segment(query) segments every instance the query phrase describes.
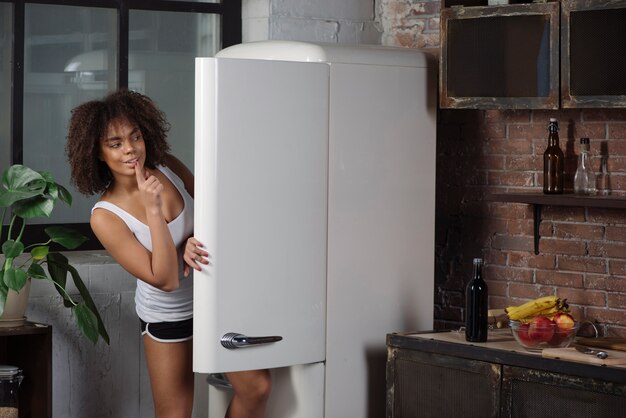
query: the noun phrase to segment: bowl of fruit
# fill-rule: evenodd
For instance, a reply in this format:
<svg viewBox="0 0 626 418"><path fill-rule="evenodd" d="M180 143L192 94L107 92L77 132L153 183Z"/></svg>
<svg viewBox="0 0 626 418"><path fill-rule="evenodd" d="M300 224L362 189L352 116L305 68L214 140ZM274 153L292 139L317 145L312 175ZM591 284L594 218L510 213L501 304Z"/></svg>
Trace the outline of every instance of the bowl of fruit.
<svg viewBox="0 0 626 418"><path fill-rule="evenodd" d="M569 312L567 302L555 296L549 296L536 299L519 306L509 307L505 310L509 318L510 328L515 339L521 346L530 351L539 351L545 348L567 347L572 343L580 325Z"/></svg>

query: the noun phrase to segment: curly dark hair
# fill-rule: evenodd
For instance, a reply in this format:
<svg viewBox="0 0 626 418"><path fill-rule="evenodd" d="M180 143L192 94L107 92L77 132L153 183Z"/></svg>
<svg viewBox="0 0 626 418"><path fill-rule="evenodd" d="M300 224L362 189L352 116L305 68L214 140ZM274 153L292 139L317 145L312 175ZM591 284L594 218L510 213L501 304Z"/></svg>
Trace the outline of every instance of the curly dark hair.
<svg viewBox="0 0 626 418"><path fill-rule="evenodd" d="M137 125L141 132L145 142L146 152L145 166L153 169L164 163L165 157L170 149L167 139L167 133L170 127L163 112L159 110L153 101L148 97L140 93L124 89L120 89L99 100L90 101L82 104L73 109L70 120L65 151L71 167L71 179L72 183L80 193L89 196L104 192L113 178L108 166L99 159L100 147L100 141L106 134L109 122L122 116Z"/></svg>

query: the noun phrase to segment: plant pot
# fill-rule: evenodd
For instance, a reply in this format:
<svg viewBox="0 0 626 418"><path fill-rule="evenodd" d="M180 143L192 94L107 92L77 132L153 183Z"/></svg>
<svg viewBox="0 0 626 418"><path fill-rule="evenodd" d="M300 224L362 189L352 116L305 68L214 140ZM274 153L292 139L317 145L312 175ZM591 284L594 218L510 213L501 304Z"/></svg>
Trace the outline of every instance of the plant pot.
<svg viewBox="0 0 626 418"><path fill-rule="evenodd" d="M19 293L9 289L3 313L0 317L0 327L15 327L24 324L26 321L25 313L28 303L31 285L31 279L29 278L24 286Z"/></svg>

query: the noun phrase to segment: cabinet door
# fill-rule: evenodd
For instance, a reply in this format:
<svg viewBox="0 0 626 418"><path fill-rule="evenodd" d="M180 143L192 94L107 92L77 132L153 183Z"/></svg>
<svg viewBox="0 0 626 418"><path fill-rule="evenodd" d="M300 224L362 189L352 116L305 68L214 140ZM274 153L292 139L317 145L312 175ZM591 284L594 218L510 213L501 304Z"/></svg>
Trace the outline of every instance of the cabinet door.
<svg viewBox="0 0 626 418"><path fill-rule="evenodd" d="M440 63L440 108L522 109L539 108L555 109L559 107L559 1L541 4L521 4L496 7L464 7L444 9L441 14L441 37L442 51Z"/></svg>
<svg viewBox="0 0 626 418"><path fill-rule="evenodd" d="M528 418L561 416L571 418L623 418L626 410L626 385L593 379L509 366L503 366L502 385L502 417Z"/></svg>
<svg viewBox="0 0 626 418"><path fill-rule="evenodd" d="M388 361L387 418L402 418L483 417L499 417L501 366L485 362L418 351L390 348Z"/></svg>
<svg viewBox="0 0 626 418"><path fill-rule="evenodd" d="M591 1L585 0L568 0L562 2L561 31L562 35L561 52L562 107L566 108L591 107L626 107L626 35L626 0Z"/></svg>

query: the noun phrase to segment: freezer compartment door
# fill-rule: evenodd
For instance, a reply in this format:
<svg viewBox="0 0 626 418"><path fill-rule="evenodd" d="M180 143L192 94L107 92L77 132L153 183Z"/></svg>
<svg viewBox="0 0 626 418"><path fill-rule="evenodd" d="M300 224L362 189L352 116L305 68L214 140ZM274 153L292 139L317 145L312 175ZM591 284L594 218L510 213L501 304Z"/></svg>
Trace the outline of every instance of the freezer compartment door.
<svg viewBox="0 0 626 418"><path fill-rule="evenodd" d="M195 235L211 255L211 264L194 274L194 371L206 373L280 367L324 361L325 355L327 202L328 126L328 68L326 64L218 58L197 58L196 63L195 166Z"/></svg>

